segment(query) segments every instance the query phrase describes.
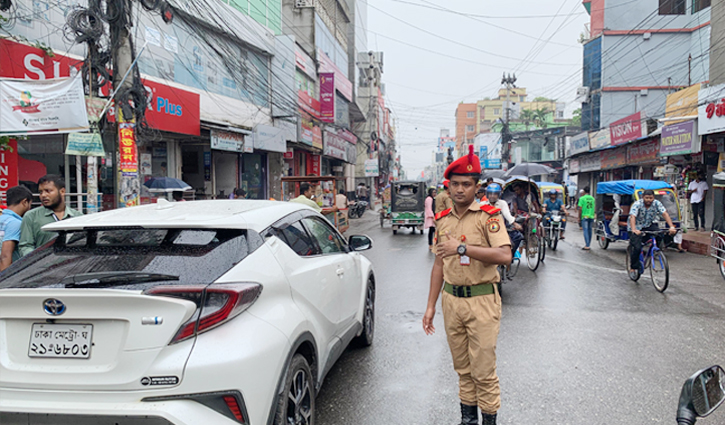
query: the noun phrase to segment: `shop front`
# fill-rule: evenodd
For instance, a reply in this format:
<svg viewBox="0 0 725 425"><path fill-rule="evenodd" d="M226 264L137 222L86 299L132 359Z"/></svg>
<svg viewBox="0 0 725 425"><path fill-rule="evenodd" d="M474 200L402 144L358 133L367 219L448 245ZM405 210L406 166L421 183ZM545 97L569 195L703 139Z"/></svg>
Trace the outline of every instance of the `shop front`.
<svg viewBox="0 0 725 425"><path fill-rule="evenodd" d="M357 159L357 139L354 134L345 129L336 129L329 127L324 132L323 166L322 169L323 175L331 175L338 178L338 185L337 190L343 189L346 193L355 190L346 186L345 171L346 165L355 163Z"/></svg>
<svg viewBox="0 0 725 425"><path fill-rule="evenodd" d="M660 140L658 137L627 146L627 166L634 168L633 173L634 178L651 180L654 179L654 172L656 168L661 165L661 160L659 156Z"/></svg>
<svg viewBox="0 0 725 425"><path fill-rule="evenodd" d="M203 163L205 180L211 177L212 192L216 198L227 198L233 194L235 189L240 188L247 190L240 181L241 170L244 166L244 158L248 155L253 153L253 147L251 137L251 132L239 130L234 131L210 129L210 152L203 152L204 158ZM211 170L207 169L211 164Z"/></svg>

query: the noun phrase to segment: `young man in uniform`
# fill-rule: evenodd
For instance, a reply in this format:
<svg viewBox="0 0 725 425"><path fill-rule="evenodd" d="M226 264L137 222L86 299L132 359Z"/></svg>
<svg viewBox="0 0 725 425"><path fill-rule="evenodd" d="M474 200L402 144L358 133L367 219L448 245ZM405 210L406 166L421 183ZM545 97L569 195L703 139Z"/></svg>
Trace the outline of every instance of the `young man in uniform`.
<svg viewBox="0 0 725 425"><path fill-rule="evenodd" d="M449 179L444 179L443 183L444 189L440 191L435 198L435 214L439 214L441 212L445 210L453 207L453 203L450 196L449 191Z"/></svg>
<svg viewBox="0 0 725 425"><path fill-rule="evenodd" d="M483 413L483 425L495 425L497 412L500 406L500 395L499 382L496 372L496 360L495 351L500 324L501 310L501 299L495 288L499 278L496 266L510 264L512 256L509 237L500 210L492 206L476 203L475 198L481 171L479 159L470 147L469 154L452 163L445 172L454 206L439 213L436 217L437 234L436 259L432 270L428 303L423 320L424 331L429 335L435 332L433 322L437 300L443 288L442 305L445 328L455 370L459 376L459 395L461 403L462 425L478 425L478 407Z"/></svg>

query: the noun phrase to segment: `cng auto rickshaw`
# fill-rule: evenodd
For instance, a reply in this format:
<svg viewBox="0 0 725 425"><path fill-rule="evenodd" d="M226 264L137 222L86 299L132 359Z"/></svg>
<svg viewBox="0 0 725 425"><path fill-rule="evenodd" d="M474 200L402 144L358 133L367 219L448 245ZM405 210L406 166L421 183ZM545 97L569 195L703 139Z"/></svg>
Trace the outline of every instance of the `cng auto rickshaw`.
<svg viewBox="0 0 725 425"><path fill-rule="evenodd" d="M423 224L424 226L425 208L426 186L425 182L411 181L397 181L392 183L391 190L390 215L392 224L393 234L397 234L397 230L403 227L412 228L414 233L417 228L422 235L424 233Z"/></svg>
<svg viewBox="0 0 725 425"><path fill-rule="evenodd" d="M711 234L710 255L716 259L721 274L725 279L725 172L721 172L713 175L712 179L714 207L713 212L713 229Z"/></svg>
<svg viewBox="0 0 725 425"><path fill-rule="evenodd" d="M680 228L681 218L680 209L676 193L672 185L662 181L646 180L624 180L620 181L601 182L597 184L596 216L597 220L595 227L595 236L601 249L607 249L611 242L630 240L627 228L627 222L631 205L642 197L645 190L654 190L655 199L660 201L664 205L676 228Z"/></svg>

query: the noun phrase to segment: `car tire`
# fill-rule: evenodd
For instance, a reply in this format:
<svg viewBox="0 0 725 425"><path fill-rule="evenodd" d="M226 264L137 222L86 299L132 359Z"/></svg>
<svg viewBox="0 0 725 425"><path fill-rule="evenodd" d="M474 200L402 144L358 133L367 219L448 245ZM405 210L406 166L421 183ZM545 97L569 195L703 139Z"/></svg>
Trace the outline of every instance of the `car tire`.
<svg viewBox="0 0 725 425"><path fill-rule="evenodd" d="M375 307L376 293L374 284L372 280L369 280L366 291L365 305L363 315L362 326L363 328L360 335L353 340L353 344L358 347L368 347L372 345L374 337L375 323Z"/></svg>
<svg viewBox="0 0 725 425"><path fill-rule="evenodd" d="M293 356L286 372L284 386L278 402L274 425L286 425L290 424L301 425L315 425L315 388L314 381L310 366L305 358L300 353Z"/></svg>

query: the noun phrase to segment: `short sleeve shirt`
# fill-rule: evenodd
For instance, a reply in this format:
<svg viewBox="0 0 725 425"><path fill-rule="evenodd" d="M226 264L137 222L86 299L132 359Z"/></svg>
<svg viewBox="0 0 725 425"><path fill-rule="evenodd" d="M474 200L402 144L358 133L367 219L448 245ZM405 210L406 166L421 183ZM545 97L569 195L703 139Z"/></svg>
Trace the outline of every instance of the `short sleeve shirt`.
<svg viewBox="0 0 725 425"><path fill-rule="evenodd" d="M315 211L320 212L322 211L322 208L315 202L303 195L300 195L300 196L291 200L290 202L300 203L301 204L306 205L314 209Z"/></svg>
<svg viewBox="0 0 725 425"><path fill-rule="evenodd" d="M445 210L453 207L453 203L448 193L444 190L438 194L434 200L435 208L435 213L437 214Z"/></svg>
<svg viewBox="0 0 725 425"><path fill-rule="evenodd" d="M579 198L578 205L582 210L582 218L588 218L592 219L595 218L595 199L590 195L585 195Z"/></svg>
<svg viewBox="0 0 725 425"><path fill-rule="evenodd" d="M499 247L511 244L502 215L498 213L491 215L481 210L481 204L474 202L462 217L458 217L454 210L438 220L436 224L438 241L443 239L448 231L451 238L461 241L470 246L491 247ZM499 281L499 276L496 264L487 264L471 258L470 265L461 265L460 256L454 255L443 259L443 274L445 282L459 286L469 286L488 283L495 283Z"/></svg>
<svg viewBox="0 0 725 425"><path fill-rule="evenodd" d="M643 200L640 199L632 205L629 215L636 217L635 221L636 229L639 230L645 229L651 226L656 221L660 220L666 211L666 209L660 201L654 200L650 208L646 208ZM628 226L628 230L632 230L629 225Z"/></svg>
<svg viewBox="0 0 725 425"><path fill-rule="evenodd" d="M709 190L709 187L705 181L696 182L698 181L691 181L688 187L688 190L692 191L691 197L690 199L691 203L699 203L703 201L704 195L707 190Z"/></svg>
<svg viewBox="0 0 725 425"><path fill-rule="evenodd" d="M0 216L0 241L3 243L9 241L20 242L22 218L12 210L6 208ZM12 255L12 262L16 261L20 258L20 254L17 245Z"/></svg>
<svg viewBox="0 0 725 425"><path fill-rule="evenodd" d="M563 204L562 200L557 198L556 200L552 202L551 199L547 198L545 202L546 210L547 212L560 211Z"/></svg>

